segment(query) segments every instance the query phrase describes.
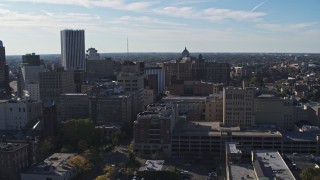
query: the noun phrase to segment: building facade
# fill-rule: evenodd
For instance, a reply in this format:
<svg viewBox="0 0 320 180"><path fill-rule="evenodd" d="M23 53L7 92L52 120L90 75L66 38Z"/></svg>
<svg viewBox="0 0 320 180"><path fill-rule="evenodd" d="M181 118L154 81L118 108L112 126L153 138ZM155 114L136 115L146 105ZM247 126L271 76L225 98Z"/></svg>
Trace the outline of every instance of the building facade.
<svg viewBox="0 0 320 180"><path fill-rule="evenodd" d="M41 120L43 115L42 110L42 103L41 101L21 100L3 100L1 101L0 102L0 129L3 130L18 130L23 129L30 123Z"/></svg>
<svg viewBox="0 0 320 180"><path fill-rule="evenodd" d="M105 78L109 78L109 77L114 75L114 66L115 62L113 60L106 58L107 59L99 60L86 60L86 79L89 81L97 80Z"/></svg>
<svg viewBox="0 0 320 180"><path fill-rule="evenodd" d="M156 105L152 104L148 106L147 111L142 112L137 115L137 119L134 123L134 151L139 153L139 151L144 153L151 154L160 151L166 154L171 154L171 136L175 126L177 116L176 112L174 108L166 105Z"/></svg>
<svg viewBox="0 0 320 180"><path fill-rule="evenodd" d="M145 69L145 73L148 77L148 75L156 75L157 77L157 91L155 92L159 93L163 93L165 90L165 70L163 68L159 67L151 67L149 68L145 68L144 71ZM149 84L149 80L148 78L148 82Z"/></svg>
<svg viewBox="0 0 320 180"><path fill-rule="evenodd" d="M226 87L223 91L223 124L226 126L232 126L249 127L253 125L254 125L255 121L254 110L254 105L255 89L243 89L231 87Z"/></svg>
<svg viewBox="0 0 320 180"><path fill-rule="evenodd" d="M39 83L29 83L26 85L26 89L28 93L28 95L30 100L40 100L40 90Z"/></svg>
<svg viewBox="0 0 320 180"><path fill-rule="evenodd" d="M73 71L65 71L61 69L58 69L54 71L45 72L41 72L39 78L40 78L39 82L40 92L40 99L44 101L51 101L58 100L60 94L67 93L73 93L75 92L74 73Z"/></svg>
<svg viewBox="0 0 320 180"><path fill-rule="evenodd" d="M281 128L287 129L288 130L292 130L295 122L296 122L296 117L294 114L295 107L292 99L284 99L266 95L262 95L254 99L255 124L273 124Z"/></svg>
<svg viewBox="0 0 320 180"><path fill-rule="evenodd" d="M65 69L66 70L86 70L85 57L85 31L83 30L63 30L60 32L61 36L61 45L62 65Z"/></svg>
<svg viewBox="0 0 320 180"><path fill-rule="evenodd" d="M208 121L223 122L223 99L218 97L209 97L205 104L205 120Z"/></svg>
<svg viewBox="0 0 320 180"><path fill-rule="evenodd" d="M58 110L58 113L59 121L62 121L70 119L81 119L88 118L89 116L89 98L87 94L75 93L66 93L60 95Z"/></svg>
<svg viewBox="0 0 320 180"><path fill-rule="evenodd" d="M7 88L7 87L9 84L7 77L8 77L8 72L6 64L5 46L4 48L2 41L0 41L0 89L3 88Z"/></svg>
<svg viewBox="0 0 320 180"><path fill-rule="evenodd" d="M29 145L25 143L17 143L6 142L2 141L1 143L0 141L0 179L16 180L20 180L20 172L29 166L28 155L28 147Z"/></svg>

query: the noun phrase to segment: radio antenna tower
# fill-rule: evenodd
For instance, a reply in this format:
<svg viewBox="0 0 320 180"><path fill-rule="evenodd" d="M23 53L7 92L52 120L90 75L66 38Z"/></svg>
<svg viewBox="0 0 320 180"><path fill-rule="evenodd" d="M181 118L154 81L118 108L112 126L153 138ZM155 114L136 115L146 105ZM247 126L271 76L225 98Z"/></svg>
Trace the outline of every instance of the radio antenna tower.
<svg viewBox="0 0 320 180"><path fill-rule="evenodd" d="M127 40L127 57L129 54L129 50L128 37Z"/></svg>

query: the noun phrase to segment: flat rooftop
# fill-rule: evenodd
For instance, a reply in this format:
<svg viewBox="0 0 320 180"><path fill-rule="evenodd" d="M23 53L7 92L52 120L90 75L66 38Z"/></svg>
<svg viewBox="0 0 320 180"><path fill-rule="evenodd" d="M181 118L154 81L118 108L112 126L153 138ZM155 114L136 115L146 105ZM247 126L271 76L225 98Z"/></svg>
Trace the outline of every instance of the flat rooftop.
<svg viewBox="0 0 320 180"><path fill-rule="evenodd" d="M66 173L72 170L73 168L72 166L68 164L69 159L77 154L73 153L55 153L49 157L42 162L24 172L21 174L37 174L42 175L42 174L54 176L61 176Z"/></svg>
<svg viewBox="0 0 320 180"><path fill-rule="evenodd" d="M166 161L162 160L147 160L144 165L145 166L140 167L139 170L140 171L161 171L163 168L164 162Z"/></svg>
<svg viewBox="0 0 320 180"><path fill-rule="evenodd" d="M164 101L206 101L207 97L208 96L176 96L170 95L166 97L163 97L162 100Z"/></svg>
<svg viewBox="0 0 320 180"><path fill-rule="evenodd" d="M221 135L221 131L228 132L232 132L232 136L246 136L250 137L255 136L279 137L283 137L279 131L266 129L265 127L264 129L257 127L244 130L241 130L241 132L239 127L220 127L220 122L198 122L194 121L196 122L186 122L182 124L177 124L173 133L174 136L219 136Z"/></svg>
<svg viewBox="0 0 320 180"><path fill-rule="evenodd" d="M255 176L254 170L251 164L230 164L229 167L229 172L230 180L235 180L252 179L256 179Z"/></svg>
<svg viewBox="0 0 320 180"><path fill-rule="evenodd" d="M316 133L314 132L298 132L294 131L296 132L283 132L284 141L299 141L312 142L316 141L317 137L316 139Z"/></svg>
<svg viewBox="0 0 320 180"><path fill-rule="evenodd" d="M64 96L87 96L87 94L83 93L65 93L60 95Z"/></svg>
<svg viewBox="0 0 320 180"><path fill-rule="evenodd" d="M282 179L289 180L295 180L295 178L288 167L285 162L282 158L278 151L268 150L256 150L258 151L253 151L254 160L258 160L262 162L265 167L270 167L272 171L272 175L271 173L270 176L278 177Z"/></svg>
<svg viewBox="0 0 320 180"><path fill-rule="evenodd" d="M28 144L24 143L20 143L0 142L0 152L13 152L22 148L24 148L28 146Z"/></svg>
<svg viewBox="0 0 320 180"><path fill-rule="evenodd" d="M237 149L237 145L238 143L229 142L225 143L227 144L227 152L230 154L237 154L241 153L241 150L239 149Z"/></svg>

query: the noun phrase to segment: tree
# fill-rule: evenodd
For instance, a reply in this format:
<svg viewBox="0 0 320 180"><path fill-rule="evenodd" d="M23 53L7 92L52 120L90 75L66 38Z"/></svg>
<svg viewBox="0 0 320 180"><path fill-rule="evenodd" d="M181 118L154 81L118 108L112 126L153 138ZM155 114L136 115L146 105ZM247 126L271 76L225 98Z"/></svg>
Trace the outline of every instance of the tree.
<svg viewBox="0 0 320 180"><path fill-rule="evenodd" d="M72 119L74 120L69 120L60 124L59 128L59 132L58 139L61 147L69 146L73 147L67 149L77 150L81 152L84 151L87 147L92 146L96 146L100 144L101 139L100 135L95 128L95 125L92 120L88 119Z"/></svg>
<svg viewBox="0 0 320 180"><path fill-rule="evenodd" d="M97 176L95 180L107 180L107 177L104 175L99 175L101 176Z"/></svg>
<svg viewBox="0 0 320 180"><path fill-rule="evenodd" d="M104 169L105 174L106 178L110 178L114 175L116 171L115 168L109 165L106 165Z"/></svg>
<svg viewBox="0 0 320 180"><path fill-rule="evenodd" d="M317 179L317 176L320 176L320 169L312 168L307 168L303 170L300 174L301 179L304 180L312 180Z"/></svg>
<svg viewBox="0 0 320 180"><path fill-rule="evenodd" d="M85 158L82 156L78 155L73 157L67 162L72 166L75 167L77 171L81 173L86 172L91 170L92 166L92 164Z"/></svg>

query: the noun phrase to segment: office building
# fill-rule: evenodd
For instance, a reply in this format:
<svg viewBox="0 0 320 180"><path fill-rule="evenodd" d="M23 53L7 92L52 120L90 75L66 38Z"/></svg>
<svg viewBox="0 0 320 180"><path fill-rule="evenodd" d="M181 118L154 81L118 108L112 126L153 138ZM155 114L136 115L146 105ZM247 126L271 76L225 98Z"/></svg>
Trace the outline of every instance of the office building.
<svg viewBox="0 0 320 180"><path fill-rule="evenodd" d="M64 93L66 94L61 94L60 97L58 109L58 113L59 121L62 121L70 119L81 119L88 118L89 116L89 99L87 94L75 93Z"/></svg>
<svg viewBox="0 0 320 180"><path fill-rule="evenodd" d="M42 119L42 103L41 101L21 100L1 100L0 103L0 130L17 130L24 129L28 124L36 122Z"/></svg>
<svg viewBox="0 0 320 180"><path fill-rule="evenodd" d="M220 90L221 92L223 88L223 84L217 84L209 82L195 81L182 81L184 82L176 83L171 85L167 88L170 94L174 95L187 96L207 96L215 94L216 95L220 93Z"/></svg>
<svg viewBox="0 0 320 180"><path fill-rule="evenodd" d="M276 97L272 95L266 94L262 94L254 99L255 124L272 124L277 126L278 127L283 128L288 130L292 130L296 121L296 117L294 114L295 108L296 108L294 104L292 99L287 99Z"/></svg>
<svg viewBox="0 0 320 180"><path fill-rule="evenodd" d="M61 68L56 70L47 72L40 72L39 76L40 80L39 79L40 95L40 99L43 101L48 101L50 102L58 100L60 94L67 93L73 93L75 92L74 73L73 71L66 71Z"/></svg>
<svg viewBox="0 0 320 180"><path fill-rule="evenodd" d="M144 97L143 92L144 94L144 76L142 75L137 75L133 73L120 73L117 77L117 81L119 85L121 85L124 89L125 92L129 92L134 94L133 99L134 97L133 108L132 112L135 113L132 115L136 115L139 112L143 111L143 106L144 102L143 101Z"/></svg>
<svg viewBox="0 0 320 180"><path fill-rule="evenodd" d="M29 83L27 84L26 85L26 89L28 93L28 95L27 93L28 99L33 100L40 100L40 90L39 83Z"/></svg>
<svg viewBox="0 0 320 180"><path fill-rule="evenodd" d="M159 67L146 67L144 70L147 77L149 77L149 75L155 75L156 78L148 78L148 84L151 88L155 89L157 94L163 93L165 90L165 70L163 68ZM155 83L157 84L154 84ZM154 86L151 86L152 85Z"/></svg>
<svg viewBox="0 0 320 180"><path fill-rule="evenodd" d="M34 53L30 54L27 54L22 56L22 63L27 65L30 66L40 66L40 55L37 55Z"/></svg>
<svg viewBox="0 0 320 180"><path fill-rule="evenodd" d="M229 63L218 63L205 60L201 54L200 54L198 58L190 56L190 52L186 49L182 52L182 56L178 60L174 60L167 62L163 63L162 66L165 71L165 82L166 86L170 86L172 84L178 83L182 81L202 81L215 83L219 83L228 84L230 79L230 67Z"/></svg>
<svg viewBox="0 0 320 180"><path fill-rule="evenodd" d="M228 63L221 63L209 62L205 62L205 67L206 75L205 80L209 82L216 83L222 83L227 85L229 83L230 79L230 64Z"/></svg>
<svg viewBox="0 0 320 180"><path fill-rule="evenodd" d="M127 122L131 122L133 113L132 112L133 97L132 93L124 93L122 87L114 82L110 82L112 83L107 83L103 85L99 85L92 88L88 95L89 95L89 110L90 118L98 124L100 125L112 123L116 123L123 124Z"/></svg>
<svg viewBox="0 0 320 180"><path fill-rule="evenodd" d="M110 78L110 76L114 76L114 70L115 62L109 58L104 58L106 59L96 60L87 60L86 63L86 77L87 81L93 81L101 79Z"/></svg>
<svg viewBox="0 0 320 180"><path fill-rule="evenodd" d="M208 121L223 122L223 99L218 97L210 96L205 103L205 120Z"/></svg>
<svg viewBox="0 0 320 180"><path fill-rule="evenodd" d="M76 156L76 154L70 153L55 153L46 159L42 162L31 168L22 173L21 174L21 180L44 180L42 179L51 180L69 180L73 178L77 175L78 172L75 167L70 165L68 162L72 157Z"/></svg>
<svg viewBox="0 0 320 180"><path fill-rule="evenodd" d="M86 70L85 63L85 31L83 30L62 30L61 33L61 47L62 65L65 69L66 70Z"/></svg>
<svg viewBox="0 0 320 180"><path fill-rule="evenodd" d="M3 45L2 41L0 39L0 89L7 89L9 85L8 76L8 68L6 64L6 62L5 47Z"/></svg>
<svg viewBox="0 0 320 180"><path fill-rule="evenodd" d="M86 56L86 60L100 60L100 56L98 52L99 51L94 48L90 48L85 52L87 52Z"/></svg>
<svg viewBox="0 0 320 180"><path fill-rule="evenodd" d="M27 54L22 56L22 60L21 69L23 80L23 87L26 88L27 88L27 84L32 83L39 83L39 73L45 71L44 66L43 67L40 63L40 55L37 55L34 53L30 54Z"/></svg>
<svg viewBox="0 0 320 180"><path fill-rule="evenodd" d="M223 124L226 126L232 126L249 127L255 124L254 107L254 103L255 89L244 89L232 87L226 87L223 91Z"/></svg>
<svg viewBox="0 0 320 180"><path fill-rule="evenodd" d="M177 105L177 111L179 114L180 115L186 116L186 120L189 121L201 121L205 119L205 104L207 100L207 97L205 96L168 96L163 98L162 97L162 102L164 102L166 104L172 104Z"/></svg>
<svg viewBox="0 0 320 180"><path fill-rule="evenodd" d="M150 104L152 104L156 101L155 100L156 95L154 90L152 89L147 88L145 89L144 90L144 94L143 92L144 98L144 107L145 107Z"/></svg>
<svg viewBox="0 0 320 180"><path fill-rule="evenodd" d="M132 73L138 75L142 75L144 74L144 70L145 66L144 62L135 62L129 61L125 61L121 63L121 72L124 73Z"/></svg>
<svg viewBox="0 0 320 180"><path fill-rule="evenodd" d="M28 147L29 145L25 143L21 143L15 142L16 143L8 142L7 141L7 140L0 142L0 158L1 156L0 163L0 179L7 180L20 180L20 172L29 166L28 155L28 151L29 153Z"/></svg>
<svg viewBox="0 0 320 180"><path fill-rule="evenodd" d="M159 151L168 155L171 154L171 135L175 126L177 116L176 112L174 108L170 106L161 104L159 105L151 104L147 107L147 111L142 112L137 115L137 119L134 123L134 152L141 152L149 154L152 154Z"/></svg>

